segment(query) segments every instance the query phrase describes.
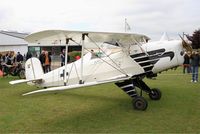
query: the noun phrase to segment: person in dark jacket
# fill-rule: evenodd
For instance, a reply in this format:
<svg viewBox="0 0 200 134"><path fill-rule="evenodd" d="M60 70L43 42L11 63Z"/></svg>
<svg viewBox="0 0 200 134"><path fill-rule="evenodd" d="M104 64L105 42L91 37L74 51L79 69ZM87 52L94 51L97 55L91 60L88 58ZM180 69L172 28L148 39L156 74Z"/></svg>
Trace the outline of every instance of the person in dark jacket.
<svg viewBox="0 0 200 134"><path fill-rule="evenodd" d="M19 62L23 62L23 56L19 53L21 52L18 52L16 57L16 61Z"/></svg>
<svg viewBox="0 0 200 134"><path fill-rule="evenodd" d="M186 52L184 56L183 70L184 75L185 74L185 70L187 70L187 73L190 73L191 71L190 67L191 69L190 64L190 56L189 58L190 52Z"/></svg>
<svg viewBox="0 0 200 134"><path fill-rule="evenodd" d="M44 72L46 72L45 69L45 51L42 51L39 57L39 59L40 61Z"/></svg>
<svg viewBox="0 0 200 134"><path fill-rule="evenodd" d="M61 59L61 66L64 66L65 64L65 56L66 50L64 48L60 55ZM67 55L67 63L71 62L70 61L70 57L71 56Z"/></svg>
<svg viewBox="0 0 200 134"><path fill-rule="evenodd" d="M27 52L26 56L26 60L29 60L27 59L32 58L32 56L31 52Z"/></svg>
<svg viewBox="0 0 200 134"><path fill-rule="evenodd" d="M191 82L196 82L194 83L198 82L198 70L200 57L197 50L196 52L195 50L195 53L194 51L190 57L191 59L191 64L192 74L192 78Z"/></svg>
<svg viewBox="0 0 200 134"><path fill-rule="evenodd" d="M60 55L61 59L61 66L64 66L65 64L65 48L61 53Z"/></svg>
<svg viewBox="0 0 200 134"><path fill-rule="evenodd" d="M15 59L14 55L10 52L9 52L6 58L5 64L6 63L8 65L13 65L15 61Z"/></svg>

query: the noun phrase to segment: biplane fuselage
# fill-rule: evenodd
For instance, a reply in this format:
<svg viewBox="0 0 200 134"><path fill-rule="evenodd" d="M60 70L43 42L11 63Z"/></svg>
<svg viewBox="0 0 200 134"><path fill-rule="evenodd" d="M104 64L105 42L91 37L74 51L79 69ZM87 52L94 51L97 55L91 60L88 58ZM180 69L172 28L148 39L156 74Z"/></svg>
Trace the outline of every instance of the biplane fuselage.
<svg viewBox="0 0 200 134"><path fill-rule="evenodd" d="M182 64L183 62L183 55L180 54L183 52L183 49L180 41L174 41L163 41L143 44L141 47L136 45L132 46L129 53L125 53L122 51L117 52L113 54L109 55L109 57L95 58L91 59L91 54L89 53L84 57L83 64L83 77L82 79L84 83L97 82L101 82L107 80L111 80L121 78L140 76L143 76L151 74L155 74ZM63 66L45 74L41 73L37 79L42 79L42 81L37 83L38 82L31 82L35 84L40 87L47 87L64 86L64 79L65 66ZM81 75L81 68L80 70L81 58L80 60L67 64L66 77L66 85L70 85L79 84ZM32 72L32 68L26 67L26 73L27 77L30 76L30 72ZM42 69L41 65L37 65L36 71ZM30 66L28 61L25 66ZM33 79L32 77L28 79Z"/></svg>

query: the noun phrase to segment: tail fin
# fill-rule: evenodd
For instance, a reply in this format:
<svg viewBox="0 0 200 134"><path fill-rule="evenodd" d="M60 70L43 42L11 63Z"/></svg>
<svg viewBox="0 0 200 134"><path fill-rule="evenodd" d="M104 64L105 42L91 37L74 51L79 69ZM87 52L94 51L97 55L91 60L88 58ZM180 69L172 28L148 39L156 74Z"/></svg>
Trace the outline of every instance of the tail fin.
<svg viewBox="0 0 200 134"><path fill-rule="evenodd" d="M44 74L41 63L38 58L33 57L33 58L28 59L25 64L25 69L26 79L29 80L40 79L43 74Z"/></svg>

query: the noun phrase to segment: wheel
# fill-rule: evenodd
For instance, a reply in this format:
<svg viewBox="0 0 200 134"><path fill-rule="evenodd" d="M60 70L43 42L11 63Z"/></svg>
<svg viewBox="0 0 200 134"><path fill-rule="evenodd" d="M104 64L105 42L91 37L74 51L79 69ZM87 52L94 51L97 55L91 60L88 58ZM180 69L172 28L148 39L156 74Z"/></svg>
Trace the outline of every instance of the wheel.
<svg viewBox="0 0 200 134"><path fill-rule="evenodd" d="M19 71L19 75L18 73L20 79L25 79L25 70L23 69Z"/></svg>
<svg viewBox="0 0 200 134"><path fill-rule="evenodd" d="M134 109L138 110L142 110L143 111L147 109L148 103L143 97L139 96L134 99L133 100L133 105Z"/></svg>
<svg viewBox="0 0 200 134"><path fill-rule="evenodd" d="M160 90L156 88L152 89L151 93L149 93L149 95L150 99L155 100L160 100L161 96L162 95Z"/></svg>

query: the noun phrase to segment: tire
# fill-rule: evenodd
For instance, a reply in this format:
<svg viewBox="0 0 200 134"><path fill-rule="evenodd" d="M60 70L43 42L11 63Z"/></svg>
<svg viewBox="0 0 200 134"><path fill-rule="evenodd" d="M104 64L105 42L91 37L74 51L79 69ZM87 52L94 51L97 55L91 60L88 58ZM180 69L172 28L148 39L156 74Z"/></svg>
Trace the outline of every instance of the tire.
<svg viewBox="0 0 200 134"><path fill-rule="evenodd" d="M150 99L155 100L160 100L161 99L161 95L162 95L160 90L156 88L155 88L153 89L152 90L150 94L149 92L149 95Z"/></svg>
<svg viewBox="0 0 200 134"><path fill-rule="evenodd" d="M26 78L25 75L25 70L23 69L21 70L20 70L18 75L20 79L25 79Z"/></svg>
<svg viewBox="0 0 200 134"><path fill-rule="evenodd" d="M133 100L133 107L134 109L143 111L147 109L148 105L148 103L143 97L139 96L134 99Z"/></svg>

